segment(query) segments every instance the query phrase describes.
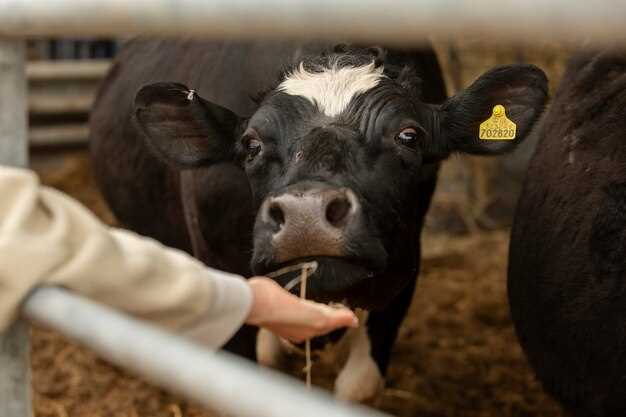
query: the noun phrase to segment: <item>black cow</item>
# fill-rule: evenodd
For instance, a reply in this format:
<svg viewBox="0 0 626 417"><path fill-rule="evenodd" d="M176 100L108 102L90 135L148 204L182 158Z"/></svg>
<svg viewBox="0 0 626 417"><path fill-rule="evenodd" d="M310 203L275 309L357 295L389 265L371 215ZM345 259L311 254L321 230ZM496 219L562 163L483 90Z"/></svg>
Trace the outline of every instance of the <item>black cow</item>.
<svg viewBox="0 0 626 417"><path fill-rule="evenodd" d="M263 274L289 264L315 259L320 267L309 281L308 296L321 302L337 302L371 311L365 325L351 335L347 364L337 379L336 390L339 397L362 400L372 397L380 386L399 326L410 304L419 267L420 233L433 191L440 161L452 153L497 154L513 148L525 136L542 111L546 97L546 76L536 67L519 65L494 69L477 80L471 87L446 101L441 72L432 48L407 50L285 43L218 43L190 41L134 41L124 48L105 82L92 115L92 149L97 175L106 197L118 219L129 228L194 253L208 265L243 274ZM496 104L504 105L509 118L517 124L516 140L478 140L480 123L489 118ZM273 362L275 340L261 344L261 361Z"/></svg>
<svg viewBox="0 0 626 417"><path fill-rule="evenodd" d="M581 53L571 60L550 109L538 127L539 143L531 162L517 210L510 244L509 289L511 312L519 338L532 366L548 391L576 416L626 416L626 54L608 51L601 53Z"/></svg>

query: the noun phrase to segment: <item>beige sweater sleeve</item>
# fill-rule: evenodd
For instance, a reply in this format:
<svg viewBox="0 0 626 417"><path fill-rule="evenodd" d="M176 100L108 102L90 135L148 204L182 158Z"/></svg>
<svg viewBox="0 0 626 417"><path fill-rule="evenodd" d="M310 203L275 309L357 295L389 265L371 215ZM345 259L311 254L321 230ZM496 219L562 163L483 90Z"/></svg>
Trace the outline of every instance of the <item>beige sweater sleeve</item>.
<svg viewBox="0 0 626 417"><path fill-rule="evenodd" d="M167 248L155 241L126 231L109 228L100 223L89 211L73 200L55 190L40 186L37 177L30 171L0 167L0 331L4 330L16 316L21 302L34 287L42 284L62 286L100 302L144 319L149 320L191 337L208 346L217 347L226 342L242 324L251 307L252 295L250 288L241 277L207 268L183 252Z"/></svg>

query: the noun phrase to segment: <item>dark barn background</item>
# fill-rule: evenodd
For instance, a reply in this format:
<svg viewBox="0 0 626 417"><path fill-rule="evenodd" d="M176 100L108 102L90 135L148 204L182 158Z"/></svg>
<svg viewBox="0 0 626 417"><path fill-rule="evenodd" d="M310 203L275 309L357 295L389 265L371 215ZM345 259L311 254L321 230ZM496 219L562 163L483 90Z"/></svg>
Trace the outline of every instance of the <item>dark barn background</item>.
<svg viewBox="0 0 626 417"><path fill-rule="evenodd" d="M500 159L455 156L445 163L423 238L424 255L420 279L410 314L402 327L391 365L386 388L379 407L398 416L450 417L483 417L564 416L558 405L545 394L532 374L518 345L509 316L506 298L506 274L509 228L527 160L533 149L531 141L514 154ZM105 73L111 58L121 41L104 40L36 40L29 44L29 87L31 166L41 175L44 182L77 198L109 224L116 224L92 181L86 146L88 113L99 81ZM36 416L41 417L156 417L207 416L211 414L148 385L99 360L93 353L68 342L53 332L35 328L33 339L33 371ZM450 93L469 84L484 71L495 65L519 62L536 64L548 74L552 91L558 82L569 52L557 44L548 43L529 46L499 45L465 39L457 42L443 43L435 41ZM320 365L313 368L314 382L330 388L331 380L328 367Z"/></svg>

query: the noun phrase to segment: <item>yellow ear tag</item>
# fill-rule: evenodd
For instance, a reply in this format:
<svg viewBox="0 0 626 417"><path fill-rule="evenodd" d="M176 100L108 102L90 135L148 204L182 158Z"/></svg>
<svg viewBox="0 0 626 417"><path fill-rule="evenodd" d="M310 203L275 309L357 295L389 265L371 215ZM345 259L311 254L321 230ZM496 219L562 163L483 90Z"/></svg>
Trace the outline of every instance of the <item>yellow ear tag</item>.
<svg viewBox="0 0 626 417"><path fill-rule="evenodd" d="M515 139L516 133L516 125L514 122L507 118L505 108L503 105L498 104L493 107L492 114L490 118L480 124L479 138L482 140L511 140Z"/></svg>

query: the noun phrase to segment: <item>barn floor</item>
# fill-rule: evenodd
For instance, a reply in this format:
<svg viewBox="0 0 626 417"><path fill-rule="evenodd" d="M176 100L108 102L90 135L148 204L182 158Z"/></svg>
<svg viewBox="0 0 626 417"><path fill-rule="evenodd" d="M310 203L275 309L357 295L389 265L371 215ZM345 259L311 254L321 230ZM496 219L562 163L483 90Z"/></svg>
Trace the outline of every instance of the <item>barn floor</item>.
<svg viewBox="0 0 626 417"><path fill-rule="evenodd" d="M523 417L527 416L558 417L564 415L556 403L544 394L532 374L518 346L508 314L505 282L508 232L499 231L454 238L442 235L424 236L424 260L418 289L408 318L402 327L389 372L388 383L381 402L381 409L399 416L447 417ZM53 332L37 328L33 332L33 371L36 417L199 417L213 415L130 376L98 359L92 352L74 345ZM83 152L77 151L61 159L34 157L33 165L42 175L45 182L77 197L108 222L112 219L99 197L89 176L89 165ZM324 371L314 367L314 380L325 386L332 384Z"/></svg>

